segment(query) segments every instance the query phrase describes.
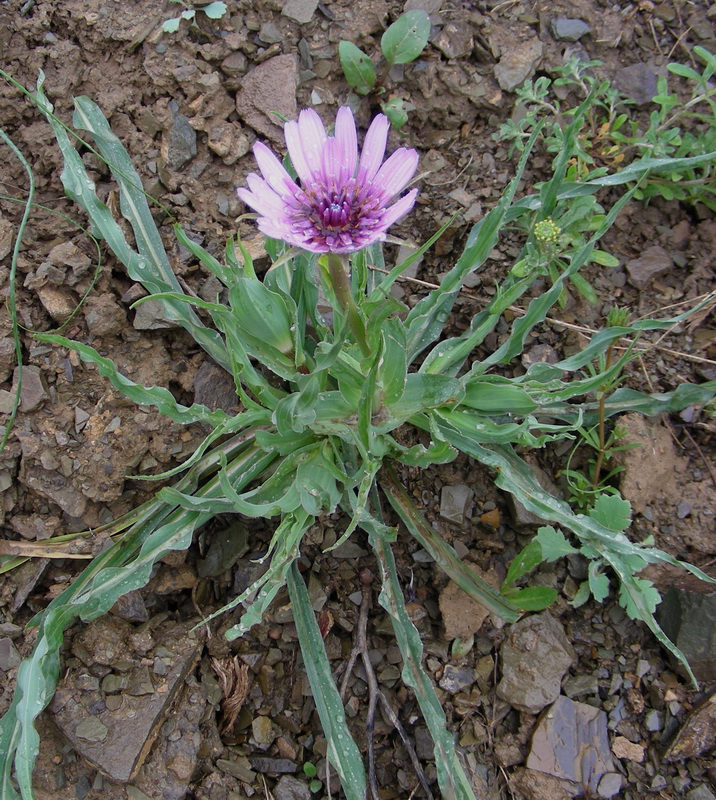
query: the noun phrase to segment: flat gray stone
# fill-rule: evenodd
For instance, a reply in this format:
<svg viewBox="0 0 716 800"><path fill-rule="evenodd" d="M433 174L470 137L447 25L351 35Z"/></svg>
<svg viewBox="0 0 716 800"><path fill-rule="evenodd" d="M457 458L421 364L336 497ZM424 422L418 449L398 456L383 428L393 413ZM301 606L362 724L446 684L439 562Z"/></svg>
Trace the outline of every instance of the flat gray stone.
<svg viewBox="0 0 716 800"><path fill-rule="evenodd" d="M685 655L698 680L709 683L716 680L716 591L704 593L690 591L671 586L667 592L657 610L657 619L667 635Z"/></svg>
<svg viewBox="0 0 716 800"><path fill-rule="evenodd" d="M637 63L620 69L615 73L613 83L621 92L638 105L645 105L650 103L657 92L657 74L650 65L643 63Z"/></svg>
<svg viewBox="0 0 716 800"><path fill-rule="evenodd" d="M614 772L609 743L606 713L592 706L571 700L561 695L541 718L533 734L530 753L526 762L527 768L536 770L589 787L591 792L596 792L604 775Z"/></svg>
<svg viewBox="0 0 716 800"><path fill-rule="evenodd" d="M599 796L605 798L610 798L618 794L621 790L623 782L623 776L619 773L613 772L609 772L604 774L599 782L598 789Z"/></svg>
<svg viewBox="0 0 716 800"><path fill-rule="evenodd" d="M49 397L45 385L44 379L39 368L35 366L30 365L23 367L22 374L22 381L19 411L25 413L35 410L45 402ZM16 391L19 375L19 368L16 367L13 374L13 392Z"/></svg>
<svg viewBox="0 0 716 800"><path fill-rule="evenodd" d="M716 796L714 794L704 783L688 792L686 796L687 800L716 800Z"/></svg>
<svg viewBox="0 0 716 800"><path fill-rule="evenodd" d="M283 15L301 24L306 24L310 22L318 6L318 0L287 0L284 4L282 11Z"/></svg>
<svg viewBox="0 0 716 800"><path fill-rule="evenodd" d="M504 91L512 92L534 74L537 66L542 57L543 51L543 43L536 38L529 41L517 44L512 48L502 53L500 61L494 68L495 79Z"/></svg>
<svg viewBox="0 0 716 800"><path fill-rule="evenodd" d="M657 245L649 248L638 258L630 260L626 265L630 283L637 288L643 289L656 277L673 269L674 265L673 259L665 249Z"/></svg>
<svg viewBox="0 0 716 800"><path fill-rule="evenodd" d="M590 26L584 21L580 19L564 18L555 18L550 21L550 30L555 39L559 41L576 42L582 37L592 32Z"/></svg>
<svg viewBox="0 0 716 800"><path fill-rule="evenodd" d="M229 413L236 413L239 403L233 378L228 372L211 361L207 360L202 363L197 372L194 381L194 402L204 405L213 411L221 409Z"/></svg>
<svg viewBox="0 0 716 800"><path fill-rule="evenodd" d="M444 668L442 677L439 682L440 687L451 694L455 694L472 685L475 681L474 669L464 666L459 666L448 664Z"/></svg>
<svg viewBox="0 0 716 800"><path fill-rule="evenodd" d="M521 620L510 627L509 633L500 650L502 678L497 688L498 696L519 710L534 714L538 713L559 696L561 680L575 659L574 651L566 636L563 626L548 611Z"/></svg>
<svg viewBox="0 0 716 800"><path fill-rule="evenodd" d="M197 133L190 125L188 118L178 112L178 104L172 100L169 105L173 118L164 143L165 147L164 157L169 168L175 171L181 170L197 153Z"/></svg>
<svg viewBox="0 0 716 800"><path fill-rule="evenodd" d="M441 493L440 516L447 521L459 526L464 526L466 515L473 496L473 492L471 488L464 484L450 485L443 486Z"/></svg>
<svg viewBox="0 0 716 800"><path fill-rule="evenodd" d="M129 680L129 690L106 697L118 699L104 707L104 694L96 690L83 690L77 683L87 668L82 664L70 670L60 685L51 706L55 722L75 750L114 780L124 782L135 779L166 719L173 702L200 654L201 644L190 632L191 625L167 623L152 631L152 635L162 648L163 659L168 665L167 675L151 676L141 662L146 655L146 649L132 635L133 627L112 617L107 617L90 624L81 640L75 639L74 647L83 659L92 662L113 664L116 670L121 663ZM174 766L166 760L166 765L179 779L187 770L185 754L177 753ZM125 683L119 679L113 689L118 690ZM136 681L142 682L141 694L137 693ZM196 728L197 718L192 724Z"/></svg>
<svg viewBox="0 0 716 800"><path fill-rule="evenodd" d="M262 42L269 44L280 42L284 39L284 34L275 23L268 21L261 26L259 33L259 37Z"/></svg>
<svg viewBox="0 0 716 800"><path fill-rule="evenodd" d="M22 660L15 646L10 638L5 637L0 639L0 670L5 672L19 666Z"/></svg>

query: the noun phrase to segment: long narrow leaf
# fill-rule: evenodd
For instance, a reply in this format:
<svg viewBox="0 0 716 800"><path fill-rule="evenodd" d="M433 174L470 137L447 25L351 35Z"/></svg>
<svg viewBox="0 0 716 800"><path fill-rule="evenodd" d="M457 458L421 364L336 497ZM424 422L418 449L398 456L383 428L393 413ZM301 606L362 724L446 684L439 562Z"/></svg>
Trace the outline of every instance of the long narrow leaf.
<svg viewBox="0 0 716 800"><path fill-rule="evenodd" d="M43 92L44 73L40 73L36 94L33 98L53 129L64 160L64 167L61 177L66 193L86 210L98 234L102 236L116 256L126 266L129 276L141 283L150 293L183 291L166 260L157 249L156 239L159 235L149 210L132 220L141 250L137 252L127 242L121 228L104 203L97 197L94 183L89 176L79 154L73 145L64 126L54 117L52 105ZM228 370L231 364L225 346L218 333L205 327L195 313L185 305L165 301L164 307L167 317L180 323L214 359ZM129 191L134 193L135 199L126 211L140 213L140 203L136 199L137 192L146 206L139 179L128 155L117 139L118 146L106 151L109 157L117 156L120 162L108 162L125 195ZM96 112L108 128L101 111L97 108ZM105 146L105 142L98 142L101 152Z"/></svg>
<svg viewBox="0 0 716 800"><path fill-rule="evenodd" d="M443 800L476 800L473 791L457 755L453 735L448 731L446 717L431 681L422 666L423 645L417 630L409 618L398 579L394 558L390 545L390 538L385 526L365 521L364 526L369 533L369 541L375 553L381 571L382 587L379 597L380 604L389 613L404 664L402 675L403 681L413 689L433 741L438 782Z"/></svg>
<svg viewBox="0 0 716 800"><path fill-rule="evenodd" d="M305 667L316 707L328 745L327 757L338 773L344 791L348 800L366 800L366 776L359 750L348 729L344 708L332 675L330 665L305 584L294 561L287 575L289 595Z"/></svg>

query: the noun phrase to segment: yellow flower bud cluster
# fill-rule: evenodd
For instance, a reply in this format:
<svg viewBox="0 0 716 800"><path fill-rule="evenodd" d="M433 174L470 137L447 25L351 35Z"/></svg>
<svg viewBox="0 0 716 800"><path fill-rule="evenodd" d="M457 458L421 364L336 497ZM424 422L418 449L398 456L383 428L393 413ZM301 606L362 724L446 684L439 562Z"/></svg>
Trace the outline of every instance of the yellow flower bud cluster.
<svg viewBox="0 0 716 800"><path fill-rule="evenodd" d="M534 229L534 235L536 240L541 244L553 244L557 243L561 234L561 229L551 218L547 218L536 223Z"/></svg>

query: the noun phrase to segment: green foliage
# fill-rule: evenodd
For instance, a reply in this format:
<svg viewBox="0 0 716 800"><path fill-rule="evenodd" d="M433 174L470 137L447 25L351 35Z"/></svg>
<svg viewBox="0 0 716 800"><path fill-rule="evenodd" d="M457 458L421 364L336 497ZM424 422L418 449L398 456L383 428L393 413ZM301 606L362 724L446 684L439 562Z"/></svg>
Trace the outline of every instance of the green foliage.
<svg viewBox="0 0 716 800"><path fill-rule="evenodd" d="M339 57L345 77L349 85L359 93L364 95L370 93L376 82L376 72L372 59L350 41L342 40L338 47Z"/></svg>
<svg viewBox="0 0 716 800"><path fill-rule="evenodd" d="M385 31L381 39L381 50L386 61L389 66L396 64L406 64L418 58L427 44L430 33L430 23L427 12L423 10L412 10L404 13Z"/></svg>
<svg viewBox="0 0 716 800"><path fill-rule="evenodd" d="M233 416L198 405L181 406L165 388L134 384L89 344L46 334L43 340L74 351L135 403L154 406L179 423L201 422L210 429L205 440L180 470L178 482L109 528L118 539L32 622L39 629L33 654L21 665L13 704L0 722L0 797L32 799L32 770L40 745L34 721L50 700L57 682L64 631L78 618L87 622L106 612L123 593L145 586L157 561L169 552L188 547L197 528L221 513L276 519L263 575L223 609L240 608L238 623L226 633L231 640L256 625L277 594L287 586L305 666L326 738L330 764L339 774L346 797L364 800L367 780L358 748L352 739L304 581L296 566L304 536L322 515L342 510L347 521L336 547L360 527L367 533L383 580L379 601L388 614L402 655L404 683L412 688L433 741L440 795L463 800L474 797L430 677L422 667L422 639L409 618L392 549L397 531L382 520L381 493L412 537L463 590L508 623L555 600L554 588L522 585L538 564L578 552L589 561L588 577L572 602L602 601L617 581L619 600L629 615L644 622L663 645L684 660L653 619L659 593L637 574L650 563L674 563L707 580L700 571L624 534L630 520L629 504L601 489L582 515L544 490L517 450L580 436L603 458L619 445L604 437L605 421L626 410L654 414L712 401L716 383L680 386L671 393L648 395L618 385L632 350L613 360L614 342L645 330L667 330L710 301L667 320L643 319L629 324L627 314L614 311L605 330L595 334L582 350L555 364L534 363L522 376L506 377L496 370L521 354L530 335L562 297L568 280L579 289L579 270L600 252L595 248L626 203L640 191L638 183L655 168L688 169L712 156L637 160L616 174L597 173L575 182L570 161L591 106L587 101L560 134L565 147L554 160L552 177L531 194L515 199L531 149L541 136L544 123L531 130L514 177L497 205L470 231L464 251L439 287L408 309L390 296L390 288L411 259L385 274L368 270L368 264L384 265L379 247L353 255L349 271L339 260L289 252L280 242L266 242L275 266L260 280L242 243L229 240L223 264L175 227L176 238L225 286L226 304L188 296L176 279L131 160L96 105L86 98L76 98L74 124L91 136L120 188L121 224L102 201L64 125L55 118L39 81L35 101L54 129L66 165L61 177L67 193L86 210L97 233L169 318L179 323L233 378L242 411ZM461 451L495 473L495 484L547 523L514 561L499 591L482 582L425 520L398 479L396 465L424 467L449 461ZM459 336L445 337L443 328L466 277L483 266L503 231L511 223L529 232L517 269L508 271L492 298ZM511 322L500 347L478 360L474 351L504 318L502 313L532 290L542 268L552 275L553 284L527 301L525 313ZM417 52L426 30L413 17L386 40L394 64ZM608 210L596 202L602 187L633 184ZM332 325L315 310L320 289L333 308ZM406 447L403 426L421 429L421 444ZM313 792L321 788L305 768Z"/></svg>
<svg viewBox="0 0 716 800"><path fill-rule="evenodd" d="M667 64L669 73L682 79L681 94L688 93L685 101L670 86L666 75L657 79L657 92L652 101L656 108L647 115L639 114L631 101L608 82L597 78L598 61L583 62L573 59L553 71L557 76L554 80L544 77L526 81L518 91L518 112L515 117L502 125L495 137L520 150L538 122L544 122L544 143L548 152L559 153L569 143L570 179L589 180L621 168L636 159L651 158L681 159L715 153L716 149L716 92L712 80L716 67L716 57L703 47L694 46L694 54L704 67L700 71L677 63ZM660 171L647 176L635 193L636 199L648 199L655 196L705 205L716 211L716 190L713 179L714 156L691 167L668 161ZM580 134L574 141L567 143L563 132L564 120L581 118ZM576 95L580 104L586 97L588 107L584 113L568 101Z"/></svg>
<svg viewBox="0 0 716 800"><path fill-rule="evenodd" d="M384 81L391 67L409 63L418 58L426 46L429 38L431 28L428 14L423 10L412 10L404 13L386 30L381 38L381 50L385 67L379 80L373 59L353 43L345 40L340 41L338 47L339 59L347 82L359 95L367 95L374 91L381 95L385 93ZM393 127L398 131L407 122L409 106L402 98L395 96L381 103L382 110L389 118Z"/></svg>
<svg viewBox="0 0 716 800"><path fill-rule="evenodd" d="M210 19L220 19L227 13L227 7L226 3L220 0L196 7L189 6L184 0L170 0L171 2L181 4L185 9L179 16L166 20L162 25L162 31L169 33L173 33L178 31L183 20L190 21L193 25L198 10Z"/></svg>

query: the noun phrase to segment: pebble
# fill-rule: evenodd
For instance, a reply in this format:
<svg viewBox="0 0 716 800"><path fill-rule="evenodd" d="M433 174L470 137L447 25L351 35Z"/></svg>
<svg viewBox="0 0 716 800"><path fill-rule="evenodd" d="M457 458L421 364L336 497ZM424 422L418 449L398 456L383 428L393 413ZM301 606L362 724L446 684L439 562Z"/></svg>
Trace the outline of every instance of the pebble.
<svg viewBox="0 0 716 800"><path fill-rule="evenodd" d="M706 785L702 784L688 792L686 796L687 800L716 800L716 796Z"/></svg>
<svg viewBox="0 0 716 800"><path fill-rule="evenodd" d="M644 746L632 742L623 736L616 736L612 743L612 752L615 757L641 763L644 759Z"/></svg>
<svg viewBox="0 0 716 800"><path fill-rule="evenodd" d="M649 104L657 92L657 76L652 67L643 63L637 63L618 70L615 74L613 83L619 90L638 105Z"/></svg>
<svg viewBox="0 0 716 800"><path fill-rule="evenodd" d="M543 53L543 43L536 38L526 42L520 43L502 53L500 61L494 68L495 79L504 91L512 92L526 80L533 75Z"/></svg>
<svg viewBox="0 0 716 800"><path fill-rule="evenodd" d="M528 713L536 714L559 697L561 680L575 659L575 654L560 622L547 611L523 619L512 625L500 650L502 669L502 678L497 688L497 695L514 707Z"/></svg>
<svg viewBox="0 0 716 800"><path fill-rule="evenodd" d="M587 695L592 696L597 696L599 689L597 676L585 674L580 674L573 676L569 676L564 682L563 688L564 692L569 698L573 698Z"/></svg>
<svg viewBox="0 0 716 800"><path fill-rule="evenodd" d="M108 732L107 726L96 716L89 716L79 722L75 729L74 733L79 738L91 742L101 742L106 739Z"/></svg>
<svg viewBox="0 0 716 800"><path fill-rule="evenodd" d="M449 59L466 58L471 54L474 44L470 26L453 22L446 22L437 35L431 39L431 44L441 51L445 57Z"/></svg>
<svg viewBox="0 0 716 800"><path fill-rule="evenodd" d="M278 782L272 791L274 800L312 800L312 794L307 784L291 776L284 775Z"/></svg>
<svg viewBox="0 0 716 800"><path fill-rule="evenodd" d="M105 293L88 297L83 307L83 311L88 328L91 334L98 337L118 335L127 323L125 310L117 303L113 295Z"/></svg>
<svg viewBox="0 0 716 800"><path fill-rule="evenodd" d="M553 18L550 22L550 30L555 39L559 41L575 42L584 36L592 32L590 26L584 21L580 19L564 18Z"/></svg>
<svg viewBox="0 0 716 800"><path fill-rule="evenodd" d="M455 582L450 581L440 594L439 599L439 607L445 630L445 640L450 641L456 638L466 640L478 632L489 615L489 611L478 602L469 596L455 583ZM486 573L473 564L468 564L469 569L480 579L497 588L499 584L499 578L492 568Z"/></svg>
<svg viewBox="0 0 716 800"><path fill-rule="evenodd" d="M252 784L256 777L256 773L250 769L250 764L247 758L241 758L237 760L220 759L216 760L216 766L224 772L248 784Z"/></svg>
<svg viewBox="0 0 716 800"><path fill-rule="evenodd" d="M287 758L249 757L249 761L253 769L259 773L290 774L298 772L298 766L295 761Z"/></svg>
<svg viewBox="0 0 716 800"><path fill-rule="evenodd" d="M671 586L657 609L657 619L667 635L685 655L698 680L706 682L716 681L716 590L709 593L693 592Z"/></svg>
<svg viewBox="0 0 716 800"><path fill-rule="evenodd" d="M273 725L269 717L262 715L255 718L252 722L252 733L257 745L261 749L267 749L274 741L277 735Z"/></svg>
<svg viewBox="0 0 716 800"><path fill-rule="evenodd" d="M318 0L286 0L283 6L282 13L285 16L301 24L306 24L310 22L318 6Z"/></svg>
<svg viewBox="0 0 716 800"><path fill-rule="evenodd" d="M663 715L657 709L652 709L645 714L644 724L648 732L657 732L663 729Z"/></svg>
<svg viewBox="0 0 716 800"><path fill-rule="evenodd" d="M675 761L694 757L706 752L716 749L716 690L704 701L691 712L664 754L664 761Z"/></svg>
<svg viewBox="0 0 716 800"><path fill-rule="evenodd" d="M216 532L211 538L211 542L204 558L198 560L196 566L197 574L200 578L217 577L233 567L237 560L248 551L248 530L243 522L239 521L220 531Z"/></svg>
<svg viewBox="0 0 716 800"><path fill-rule="evenodd" d="M281 42L284 38L284 34L275 23L267 20L262 26L259 32L259 37L264 43L271 44Z"/></svg>
<svg viewBox="0 0 716 800"><path fill-rule="evenodd" d="M448 663L444 668L442 677L439 682L439 686L451 694L455 694L462 690L467 688L473 684L475 680L474 670L467 667L459 667Z"/></svg>
<svg viewBox="0 0 716 800"><path fill-rule="evenodd" d="M194 402L205 406L213 411L221 409L229 413L235 413L239 402L236 392L234 381L227 371L210 361L206 359L199 368L194 379ZM235 562L226 565L224 569L230 568Z"/></svg>
<svg viewBox="0 0 716 800"><path fill-rule="evenodd" d="M197 133L191 126L187 117L179 113L179 107L176 101L170 101L169 106L172 113L173 119L164 143L165 147L164 155L168 168L179 172L197 153Z"/></svg>
<svg viewBox="0 0 716 800"><path fill-rule="evenodd" d="M679 519L684 519L692 513L692 507L690 503L685 500L681 500L677 507L677 515Z"/></svg>
<svg viewBox="0 0 716 800"><path fill-rule="evenodd" d="M15 646L10 638L5 637L0 639L0 671L6 672L11 669L18 667L22 660Z"/></svg>
<svg viewBox="0 0 716 800"><path fill-rule="evenodd" d="M643 289L656 277L674 268L673 259L663 247L657 245L649 248L638 258L627 261L626 268L631 284L639 289Z"/></svg>
<svg viewBox="0 0 716 800"><path fill-rule="evenodd" d="M623 780L623 778L621 774L614 772L607 772L602 777L598 784L597 791L600 797L605 798L610 798L616 795L621 791Z"/></svg>
<svg viewBox="0 0 716 800"><path fill-rule="evenodd" d="M19 411L23 413L31 412L43 404L49 397L41 371L38 367L30 365L23 368L22 373L22 382ZM19 377L19 368L15 368L13 375L13 387L12 392L15 393Z"/></svg>
<svg viewBox="0 0 716 800"><path fill-rule="evenodd" d="M63 323L69 318L77 306L77 300L71 292L63 288L48 285L37 288L36 292L41 303L45 310L56 322Z"/></svg>
<svg viewBox="0 0 716 800"><path fill-rule="evenodd" d="M241 88L236 97L236 108L241 119L258 133L278 145L284 146L283 130L275 111L290 119L295 119L297 115L296 90L298 83L298 60L296 55L286 54L272 57L255 68L242 79Z"/></svg>
<svg viewBox="0 0 716 800"><path fill-rule="evenodd" d="M459 526L464 526L469 505L473 496L473 492L471 488L464 484L443 486L441 493L440 516L447 521Z"/></svg>

